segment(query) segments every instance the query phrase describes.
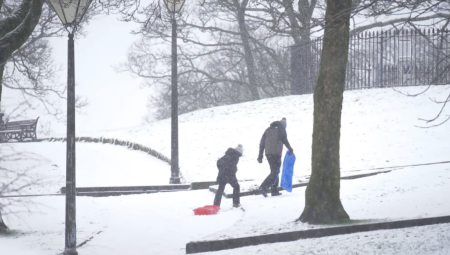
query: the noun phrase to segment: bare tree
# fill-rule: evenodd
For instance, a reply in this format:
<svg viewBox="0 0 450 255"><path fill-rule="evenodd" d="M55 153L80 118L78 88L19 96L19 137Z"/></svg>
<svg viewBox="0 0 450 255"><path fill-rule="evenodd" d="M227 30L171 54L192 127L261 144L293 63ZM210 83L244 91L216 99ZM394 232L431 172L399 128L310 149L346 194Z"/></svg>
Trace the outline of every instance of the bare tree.
<svg viewBox="0 0 450 255"><path fill-rule="evenodd" d="M179 66L180 113L218 105L235 103L269 97L289 94L289 57L286 53L288 44L310 45L312 34L323 31L325 22L323 16L327 0L301 0L297 1L287 0L266 1L246 0L216 0L202 2L186 3L178 22L179 56L178 62ZM168 117L170 94L170 57L169 46L171 38L169 18L165 9L156 1L142 3L136 0L115 0L113 1L98 1L97 6L109 12L113 11L121 13L124 21L133 21L141 24L141 28L133 33L142 34L142 40L131 47L128 56L128 62L118 68L122 71L128 71L145 79L148 86L158 86L159 95L150 99L150 105L159 109L158 118ZM391 14L397 12L409 13L408 21L418 22L438 18L446 18L443 14L425 12L432 9L442 8L429 3L445 1L431 1L415 0L402 3L402 1L366 0L354 0L352 4L352 18L362 17L374 20L367 25L353 27L352 34L388 25L398 26L405 22L405 17ZM318 63L314 63L307 71L316 76ZM319 54L320 49L305 47L312 54ZM378 22L377 17L384 21Z"/></svg>
<svg viewBox="0 0 450 255"><path fill-rule="evenodd" d="M235 8L230 8L231 10L235 10L235 12L239 29L239 34L241 41L244 54L244 59L246 63L247 69L247 73L248 79L252 100L256 100L260 99L259 92L258 93L256 82L257 82L256 73L255 62L252 51L252 48L250 44L250 35L249 30L247 26L246 19L246 10L249 4L249 0L243 0L241 1L237 0L233 0L233 7Z"/></svg>
<svg viewBox="0 0 450 255"><path fill-rule="evenodd" d="M312 153L312 172L310 180L305 192L305 208L299 219L303 222L314 223L326 223L349 219L348 215L342 205L340 198L340 138L341 116L348 50L349 38L349 29L351 6L351 0L327 0L327 6L325 20L324 43L318 79L314 94L314 119Z"/></svg>
<svg viewBox="0 0 450 255"><path fill-rule="evenodd" d="M64 113L61 109L60 103L65 100L65 85L56 81L56 73L61 70L53 64L52 55L52 50L48 38L65 36L66 32L55 12L51 10L47 4L40 4L40 16L34 18L38 20L33 30L23 35L22 44L18 44L14 47L10 46L9 51L2 51L2 57L3 61L0 67L1 88L0 89L0 104L4 95L2 88L6 89L10 92L20 92L21 105L27 109L39 106L43 106L46 112L54 116L59 120L64 117ZM13 38L18 35L16 27L22 29L27 14L25 9L27 5L36 4L36 1L25 1L4 0L0 8L0 23L7 24L0 27L1 34L0 39L6 40L6 34ZM81 108L87 105L87 100L78 96L77 107ZM84 22L96 13L91 11ZM12 117L12 112L8 109L8 116ZM16 104L12 107L16 108Z"/></svg>
<svg viewBox="0 0 450 255"><path fill-rule="evenodd" d="M52 93L63 99L62 92L64 92L64 88L51 85L52 79L56 70L51 66L50 47L45 39L56 36L60 36L63 28L60 23L55 14L49 10L48 6L44 6L44 0L24 0L20 2L16 1L0 0L0 106L2 101L2 97L3 87L21 91L24 100L12 110L20 113L22 104L26 104L30 107L30 98L38 99L51 112L58 114L57 108L51 100L47 98L48 94ZM17 183L27 178L25 172L18 175L8 183L0 182L0 194L7 192L20 192L34 182L28 179L22 186L16 186ZM5 205L0 203L0 229L7 229L2 217L5 213ZM10 172L11 173L17 173L15 171L2 168L6 159L2 152L0 160L0 173ZM82 105L86 102L79 98L78 103ZM0 109L2 113L4 109Z"/></svg>
<svg viewBox="0 0 450 255"><path fill-rule="evenodd" d="M3 84L3 75L5 66L8 60L16 50L20 48L27 40L31 35L39 20L41 13L44 0L24 0L17 10L13 12L10 16L1 19L0 22L0 83L0 104L1 102L1 96ZM3 7L4 1L0 1L0 11Z"/></svg>
<svg viewBox="0 0 450 255"><path fill-rule="evenodd" d="M351 10L355 14L355 4L352 8L351 1L329 1L327 3L322 55L317 83L314 93L314 121L312 159L312 171L311 178L305 193L305 208L298 220L310 223L319 223L334 222L349 219L348 215L345 211L340 200L340 176L339 147L342 103L345 80L345 74L348 55L349 29L349 22ZM441 23L449 24L447 14L433 14L430 10L441 10L449 4L442 1L383 1L362 1L358 8L360 13L366 11L365 15L377 16L398 13L402 10L406 10L410 17L395 18L388 22L378 23L372 23L362 29L367 29L385 25L396 26L407 23L414 26L420 26L420 21L441 18ZM444 107L449 100L448 96L442 103ZM442 108L438 115L442 113Z"/></svg>
<svg viewBox="0 0 450 255"><path fill-rule="evenodd" d="M270 23L262 16L269 17L269 13L259 8L260 1L248 0L239 1L231 0L216 0L197 3L186 3L178 20L178 38L180 42L178 49L180 113L213 106L254 100L267 97L284 95L288 94L289 72L289 56L286 49L286 44L280 46L276 33L268 29L263 23ZM152 104L161 110L160 118L167 115L169 105L164 103L170 96L170 52L168 51L171 38L169 18L165 9L161 9L155 2L145 6L140 6L136 1L128 0L118 0L102 6L122 13L125 21L134 21L141 24L141 28L134 32L142 35L142 40L132 46L128 55L128 62L118 68L122 71L129 71L138 76L146 78L146 83L151 86L159 86L160 96L151 99Z"/></svg>

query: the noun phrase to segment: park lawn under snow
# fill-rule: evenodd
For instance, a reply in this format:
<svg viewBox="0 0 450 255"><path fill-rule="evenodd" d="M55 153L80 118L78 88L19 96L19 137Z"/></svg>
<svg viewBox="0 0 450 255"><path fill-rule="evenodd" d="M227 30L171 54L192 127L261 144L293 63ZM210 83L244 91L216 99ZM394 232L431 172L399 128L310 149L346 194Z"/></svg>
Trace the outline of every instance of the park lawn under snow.
<svg viewBox="0 0 450 255"><path fill-rule="evenodd" d="M216 160L223 155L227 148L243 144L244 154L239 163L238 179L243 180L253 179L260 184L270 170L266 160L261 164L256 163L261 135L271 122L286 117L288 138L294 150L297 159L294 169L294 179L300 180L302 176L310 175L313 116L313 95L301 95L274 98L239 104L205 109L179 116L179 145L180 168L184 182L199 181L214 181L217 175ZM441 105L433 102L429 98L444 100L450 92L449 86L433 86L423 95L416 97L408 97L390 89L377 89L350 91L345 91L342 118L340 162L343 175L349 175L350 171L392 166L416 164L449 160L450 142L450 134L448 124L430 129L415 127L427 125L418 118L431 119L439 112ZM170 119L164 119L138 128L98 133L83 133L78 136L85 136L116 138L146 145L170 158ZM413 93L422 91L427 87L406 87L398 89L404 92ZM443 113L444 117L450 113L450 106Z"/></svg>
<svg viewBox="0 0 450 255"><path fill-rule="evenodd" d="M240 198L245 211L231 208L231 199L222 199L222 211L213 216L193 216L193 208L213 203L214 194L206 190L99 198L77 197L77 218L78 244L93 236L92 240L78 249L80 254L185 254L185 244L190 241L230 238L323 227L294 222L304 207L304 187L294 189L292 193L284 192L282 197L264 198L259 195ZM422 129L413 126L424 124L416 119L434 117L440 106L431 102L428 97L441 99L450 92L447 86L434 87L424 95L416 98L405 97L390 89L380 89L345 92L341 136L341 165L344 176L354 170L443 161L449 161L449 124L431 129ZM254 102L199 111L180 116L180 165L185 181L215 180L216 174L215 161L229 147L233 147L240 143L244 145L244 155L239 164L238 178L262 180L269 172L267 162L261 165L256 163L260 136L271 121L286 117L288 121L288 136L297 157L295 172L297 178L310 174L312 118L312 94L261 100ZM368 222L450 215L450 167L450 163L427 166L395 168L392 172L360 179L341 181L341 199L345 209L353 220ZM450 250L450 223L441 225L354 234L251 247L217 252L218 254L309 254L397 254L448 254ZM117 186L151 184L168 184L169 166L144 153L113 145L77 143L77 186ZM55 254L62 251L64 244L64 196L45 196L23 198L8 208L8 212L19 212L20 219L7 214L6 221L14 233L0 238L0 247L8 254ZM37 160L22 160L8 167L26 169L47 182L38 187L33 186L27 193L55 193L64 181L64 143L0 144L1 150L29 151ZM101 136L137 142L170 156L170 122L164 119L137 129L99 134L81 134L96 137ZM0 198L5 204L13 198ZM404 88L411 92L422 88Z"/></svg>
<svg viewBox="0 0 450 255"><path fill-rule="evenodd" d="M167 184L170 177L170 165L143 152L129 150L124 147L107 144L85 143L81 142L76 144L76 165L77 187L135 186ZM26 189L21 194L52 194L59 193L61 187L65 187L66 165L66 142L42 142L40 143L22 143L14 144L10 143L0 145L0 151L3 156L10 154L11 156L2 162L2 168L11 169L15 171L0 171L0 177L4 180L13 179L19 174L26 173L27 176L22 179L25 183L30 180L39 181L39 185L33 186L33 189Z"/></svg>

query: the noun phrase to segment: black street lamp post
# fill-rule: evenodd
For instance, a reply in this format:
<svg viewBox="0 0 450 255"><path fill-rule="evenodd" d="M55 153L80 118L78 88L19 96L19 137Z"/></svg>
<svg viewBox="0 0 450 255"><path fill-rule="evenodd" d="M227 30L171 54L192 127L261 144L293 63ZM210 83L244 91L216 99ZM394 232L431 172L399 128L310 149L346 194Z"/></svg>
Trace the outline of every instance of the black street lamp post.
<svg viewBox="0 0 450 255"><path fill-rule="evenodd" d="M76 246L76 180L75 175L76 171L75 142L75 70L74 47L74 34L78 27L92 0L47 0L48 4L57 14L68 32L68 66L67 89L67 139L66 143L67 147L66 154L66 196L65 229L65 246L64 255L77 255Z"/></svg>
<svg viewBox="0 0 450 255"><path fill-rule="evenodd" d="M164 0L165 3L168 10L171 14L172 32L172 68L171 83L172 91L171 114L171 173L170 184L180 184L179 171L179 163L178 130L178 94L177 71L177 34L176 30L177 26L175 14L179 12L183 6L185 0Z"/></svg>

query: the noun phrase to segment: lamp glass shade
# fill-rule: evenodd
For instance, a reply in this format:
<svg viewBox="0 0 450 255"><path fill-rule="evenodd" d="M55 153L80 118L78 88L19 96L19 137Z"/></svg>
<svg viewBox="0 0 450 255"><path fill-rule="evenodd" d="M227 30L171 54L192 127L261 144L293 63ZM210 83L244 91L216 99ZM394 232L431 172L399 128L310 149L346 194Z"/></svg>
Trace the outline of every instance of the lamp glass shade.
<svg viewBox="0 0 450 255"><path fill-rule="evenodd" d="M52 9L56 12L63 24L68 26L77 25L80 23L90 4L93 0L47 0Z"/></svg>
<svg viewBox="0 0 450 255"><path fill-rule="evenodd" d="M178 13L180 11L184 4L185 0L164 0L164 2L170 13Z"/></svg>

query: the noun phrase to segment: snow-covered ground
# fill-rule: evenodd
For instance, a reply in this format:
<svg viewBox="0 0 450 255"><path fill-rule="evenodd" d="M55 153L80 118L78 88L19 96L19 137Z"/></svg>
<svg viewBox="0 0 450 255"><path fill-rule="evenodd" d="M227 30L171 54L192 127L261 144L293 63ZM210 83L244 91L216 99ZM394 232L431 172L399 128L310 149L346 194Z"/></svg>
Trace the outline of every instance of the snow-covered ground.
<svg viewBox="0 0 450 255"><path fill-rule="evenodd" d="M271 244L266 244L255 246L250 246L238 249L225 250L212 253L197 253L201 255L209 254L220 255L249 254L258 254L262 255L266 254L301 255L316 255L320 254L333 255L358 255L362 254L379 255L384 255L388 254L397 255L420 255L425 254L442 255L446 255L450 254L450 224L442 224L419 227L414 227L406 229L384 230L362 233L335 236L324 238L316 238L296 241Z"/></svg>
<svg viewBox="0 0 450 255"><path fill-rule="evenodd" d="M214 194L206 190L99 198L85 197L77 197L77 214L78 244L94 236L92 240L78 249L80 254L162 254L173 255L185 253L185 244L190 241L207 240L274 233L322 227L293 222L301 214L304 204L304 188L297 188L291 193L284 192L281 197L265 198L259 195L255 196L242 197L241 202L246 211L231 209L231 199L222 199L222 211L213 216L195 216L192 210L199 206L212 203ZM341 182L341 197L345 208L353 220L369 222L450 215L450 197L444 194L450 193L450 164L427 167L408 168L357 180L345 180ZM447 254L450 248L449 238L450 224L389 231L381 231L315 239L278 244L258 246L218 252L216 254L304 254L311 250L315 254L369 254L405 254ZM4 248L4 243L17 250L24 248L32 250L32 254L57 254L64 246L64 196L23 198L26 203L9 209L22 212L26 205L31 213L21 213L20 218L8 217L8 224L16 232L10 236L0 238L0 246Z"/></svg>
<svg viewBox="0 0 450 255"><path fill-rule="evenodd" d="M323 227L293 222L300 215L304 206L304 187L294 189L292 193L284 192L281 197L248 196L240 198L245 211L231 208L231 199L222 199L222 211L212 216L194 216L192 209L212 203L214 194L206 190L96 198L77 197L77 243L94 238L78 249L79 254L184 254L186 242L247 236ZM449 93L449 86L434 87L423 96L412 98L403 96L389 89L380 89L345 92L341 138L342 144L341 157L343 176L354 170L425 163L450 160L450 139L449 124L430 129L417 128L413 125L424 125L418 118L433 118L440 108L427 97L441 99ZM180 116L180 165L185 181L215 180L216 174L215 161L229 147L244 144L244 155L239 164L238 178L262 180L269 172L267 162L259 165L256 161L260 136L271 121L286 117L288 121L288 136L297 156L295 172L297 178L310 174L312 115L312 95L304 95L261 100L256 102L221 107L199 111ZM405 219L450 215L450 167L450 163L412 167L395 168L392 172L360 179L341 181L341 198L345 209L353 220L368 222ZM209 254L450 254L450 224L384 231L379 231L248 247ZM113 145L77 143L77 186L103 186L167 184L170 171L168 165L144 153ZM6 222L13 231L8 235L0 237L0 248L8 254L56 254L62 251L64 244L64 196L43 196L22 198L20 202L8 207L8 211L18 213L16 217L11 214L6 215ZM64 143L33 143L0 145L3 156L13 150L33 159L2 163L1 168L29 170L33 177L43 179L42 185L31 187L26 193L56 193L64 182L65 160ZM116 138L140 143L170 156L170 121L162 120L137 129L95 134L78 134L98 137ZM1 203L8 203L12 198L0 198ZM421 88L403 88L411 93ZM9 172L1 181L12 177Z"/></svg>
<svg viewBox="0 0 450 255"><path fill-rule="evenodd" d="M169 184L170 174L170 165L143 152L128 149L125 147L108 144L86 143L76 143L76 165L77 187L133 186ZM65 186L66 158L66 142L42 142L40 143L32 143L6 144L0 147L4 153L12 153L15 160L5 160L2 164L3 168L16 170L11 172L0 172L0 177L4 180L7 178L15 178L18 174L26 172L28 176L35 180L39 179L39 185L35 185L32 189L26 190L25 194L53 194L59 192L61 187Z"/></svg>
<svg viewBox="0 0 450 255"><path fill-rule="evenodd" d="M195 181L213 181L216 177L216 160L223 155L227 148L242 144L244 148L244 156L240 159L238 179L256 179L258 183L264 179L268 171L268 163L256 164L261 136L271 122L286 117L288 138L297 157L294 174L298 176L310 175L313 110L313 95L303 95L267 99L235 105L212 108L181 115L179 119L180 168L186 182ZM428 129L415 127L426 125L418 118L431 119L439 112L441 105L432 102L429 98L434 98L443 101L450 92L449 86L435 86L419 97L407 97L391 89L378 89L351 91L346 91L344 95L341 136L341 167L343 172L378 167L416 164L449 160L450 143L444 141L450 141L449 125ZM82 133L77 135L113 138L135 142L145 145L165 155L170 158L170 118L149 124L139 128L98 133ZM421 91L426 87L409 87L398 89L410 93ZM450 113L450 106L442 113L444 117Z"/></svg>

